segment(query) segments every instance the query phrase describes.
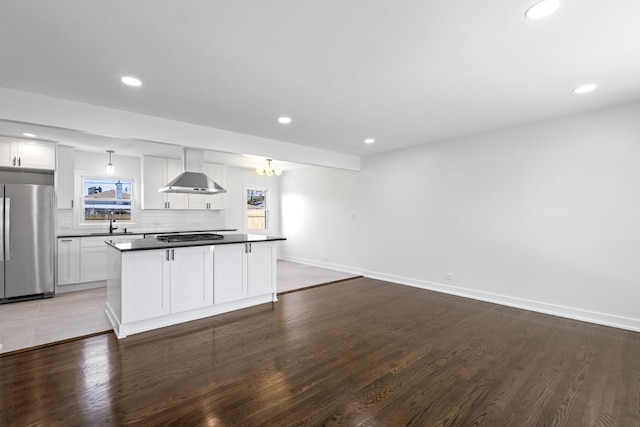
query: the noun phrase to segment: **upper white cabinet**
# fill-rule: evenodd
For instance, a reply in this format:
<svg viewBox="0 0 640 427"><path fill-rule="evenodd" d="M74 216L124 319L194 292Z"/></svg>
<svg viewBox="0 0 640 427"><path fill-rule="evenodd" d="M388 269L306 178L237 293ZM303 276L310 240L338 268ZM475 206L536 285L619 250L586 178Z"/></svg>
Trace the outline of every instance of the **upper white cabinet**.
<svg viewBox="0 0 640 427"><path fill-rule="evenodd" d="M189 209L204 210L223 210L225 207L225 193L220 194L205 195L199 194L189 194L188 199ZM205 163L204 166L204 172L219 185L225 188L225 166L217 164Z"/></svg>
<svg viewBox="0 0 640 427"><path fill-rule="evenodd" d="M158 189L164 186L183 171L182 162L179 160L162 158L150 156L143 156L142 165L143 172L142 189L142 209L188 209L189 201L187 194L169 193L159 193Z"/></svg>
<svg viewBox="0 0 640 427"><path fill-rule="evenodd" d="M57 164L55 182L57 201L57 209L73 209L74 191L74 162L75 156L73 147L58 146Z"/></svg>
<svg viewBox="0 0 640 427"><path fill-rule="evenodd" d="M0 136L0 166L32 169L55 170L55 144L46 142L5 137Z"/></svg>

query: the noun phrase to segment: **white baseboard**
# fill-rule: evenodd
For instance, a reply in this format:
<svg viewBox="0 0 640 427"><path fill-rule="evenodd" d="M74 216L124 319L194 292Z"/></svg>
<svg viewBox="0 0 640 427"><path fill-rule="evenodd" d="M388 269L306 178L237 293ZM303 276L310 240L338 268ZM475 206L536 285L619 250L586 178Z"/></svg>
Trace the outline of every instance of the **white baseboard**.
<svg viewBox="0 0 640 427"><path fill-rule="evenodd" d="M56 293L59 294L68 292L72 292L84 290L95 289L104 287L108 286L106 280L102 280L100 281L88 282L75 284L63 285L57 285L56 289Z"/></svg>
<svg viewBox="0 0 640 427"><path fill-rule="evenodd" d="M363 271L362 275L368 278L391 282L399 284L458 296L532 311L577 320L611 327L640 332L640 319L635 319L563 306L512 297L432 282L391 275L370 271Z"/></svg>
<svg viewBox="0 0 640 427"><path fill-rule="evenodd" d="M321 262L317 261L300 258L285 256L279 256L278 259L284 260L317 267L325 268L342 272L357 275L364 275L362 270L347 266L337 264L333 264L325 262Z"/></svg>

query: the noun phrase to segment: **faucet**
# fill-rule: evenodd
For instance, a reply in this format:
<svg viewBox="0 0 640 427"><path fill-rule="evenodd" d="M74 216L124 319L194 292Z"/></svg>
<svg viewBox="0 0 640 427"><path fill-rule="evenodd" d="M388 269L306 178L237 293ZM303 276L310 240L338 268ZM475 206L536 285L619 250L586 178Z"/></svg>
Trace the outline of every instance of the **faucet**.
<svg viewBox="0 0 640 427"><path fill-rule="evenodd" d="M112 234L114 230L118 229L118 227L116 225L114 228L113 224L115 221L114 216L114 212L110 212L110 219L109 230L109 234Z"/></svg>

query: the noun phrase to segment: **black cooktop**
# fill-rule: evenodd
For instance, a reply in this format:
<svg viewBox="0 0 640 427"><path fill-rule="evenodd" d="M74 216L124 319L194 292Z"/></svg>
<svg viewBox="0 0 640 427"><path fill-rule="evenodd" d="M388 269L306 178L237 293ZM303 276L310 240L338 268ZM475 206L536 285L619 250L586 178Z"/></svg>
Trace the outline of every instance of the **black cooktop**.
<svg viewBox="0 0 640 427"><path fill-rule="evenodd" d="M156 237L156 239L162 241L171 243L176 242L203 241L212 240L219 240L224 238L224 236L219 234L209 233L203 233L201 234L181 234L161 235Z"/></svg>

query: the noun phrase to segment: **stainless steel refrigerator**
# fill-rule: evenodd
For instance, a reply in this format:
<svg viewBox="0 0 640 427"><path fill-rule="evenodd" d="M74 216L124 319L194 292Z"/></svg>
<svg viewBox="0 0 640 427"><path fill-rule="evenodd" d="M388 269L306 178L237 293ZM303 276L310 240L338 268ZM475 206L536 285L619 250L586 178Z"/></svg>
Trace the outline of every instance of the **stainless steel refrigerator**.
<svg viewBox="0 0 640 427"><path fill-rule="evenodd" d="M1 195L0 200L0 303L53 296L54 288L55 231L54 226L54 190L52 185L0 184Z"/></svg>

